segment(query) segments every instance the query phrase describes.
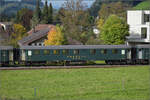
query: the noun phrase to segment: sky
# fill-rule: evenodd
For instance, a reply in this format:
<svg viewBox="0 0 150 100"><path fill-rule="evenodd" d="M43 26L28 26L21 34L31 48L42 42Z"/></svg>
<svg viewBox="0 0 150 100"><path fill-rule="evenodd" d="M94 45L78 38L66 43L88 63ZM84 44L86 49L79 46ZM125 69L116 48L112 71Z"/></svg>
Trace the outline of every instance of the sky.
<svg viewBox="0 0 150 100"><path fill-rule="evenodd" d="M63 5L66 0L47 0L49 4L51 2L53 6L53 8L58 9L62 6L62 3ZM83 0L84 4L85 2L87 6L90 7L93 3L95 0ZM7 1L22 1L20 0L4 0ZM46 1L44 0L40 0L44 3Z"/></svg>
<svg viewBox="0 0 150 100"><path fill-rule="evenodd" d="M53 6L53 8L58 9L60 8L65 1L66 0L48 0L48 4L49 3L51 2ZM84 4L85 2L89 8L93 3L95 0L84 0ZM42 2L45 2L45 0L42 0Z"/></svg>

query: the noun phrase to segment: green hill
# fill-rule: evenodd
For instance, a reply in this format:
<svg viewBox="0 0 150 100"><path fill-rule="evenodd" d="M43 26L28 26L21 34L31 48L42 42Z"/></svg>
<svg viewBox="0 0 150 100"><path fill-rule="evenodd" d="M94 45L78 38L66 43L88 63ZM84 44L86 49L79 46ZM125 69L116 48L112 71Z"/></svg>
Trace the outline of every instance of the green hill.
<svg viewBox="0 0 150 100"><path fill-rule="evenodd" d="M0 7L1 5L0 10L0 15L6 15L10 16L16 14L16 12L22 8L26 7L27 8L31 9L32 10L35 8L36 4L36 0L22 0L20 1L14 0L15 1L11 0L13 1L7 0L8 1L4 0L0 0ZM40 1L40 6L43 7L43 3L41 2Z"/></svg>
<svg viewBox="0 0 150 100"><path fill-rule="evenodd" d="M139 10L146 10L150 9L150 1L145 1L138 4L138 5L134 7L134 9Z"/></svg>

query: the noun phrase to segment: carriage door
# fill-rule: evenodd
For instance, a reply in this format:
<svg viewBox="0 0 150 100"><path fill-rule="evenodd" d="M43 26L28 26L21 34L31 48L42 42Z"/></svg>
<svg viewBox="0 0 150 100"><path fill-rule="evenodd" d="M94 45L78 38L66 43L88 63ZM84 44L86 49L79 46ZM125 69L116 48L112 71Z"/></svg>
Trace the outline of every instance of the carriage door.
<svg viewBox="0 0 150 100"><path fill-rule="evenodd" d="M136 48L131 48L131 58L134 60L136 60Z"/></svg>
<svg viewBox="0 0 150 100"><path fill-rule="evenodd" d="M127 51L127 59L131 59L131 50L129 48Z"/></svg>
<svg viewBox="0 0 150 100"><path fill-rule="evenodd" d="M142 59L143 54L142 53L142 49L139 49L139 59Z"/></svg>

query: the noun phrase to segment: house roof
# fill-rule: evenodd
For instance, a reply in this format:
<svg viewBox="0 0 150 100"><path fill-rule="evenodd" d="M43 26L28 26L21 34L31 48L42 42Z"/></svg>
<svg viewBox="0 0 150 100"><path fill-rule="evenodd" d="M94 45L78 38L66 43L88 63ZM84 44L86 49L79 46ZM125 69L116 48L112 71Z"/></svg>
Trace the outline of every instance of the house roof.
<svg viewBox="0 0 150 100"><path fill-rule="evenodd" d="M20 49L31 49L29 50L34 49L101 49L108 48L106 49L117 48L132 48L130 46L124 45L60 45L58 46L21 46Z"/></svg>
<svg viewBox="0 0 150 100"><path fill-rule="evenodd" d="M27 33L30 35L44 29L48 28L52 29L50 28L55 27L54 25L50 24L38 24L35 28L34 30L33 28Z"/></svg>
<svg viewBox="0 0 150 100"><path fill-rule="evenodd" d="M26 37L21 40L18 41L18 43L20 46L23 45L27 45L32 42L37 40L38 39L43 37L47 35L50 30L50 28L45 28L47 29L43 29L31 34L32 35L30 35Z"/></svg>

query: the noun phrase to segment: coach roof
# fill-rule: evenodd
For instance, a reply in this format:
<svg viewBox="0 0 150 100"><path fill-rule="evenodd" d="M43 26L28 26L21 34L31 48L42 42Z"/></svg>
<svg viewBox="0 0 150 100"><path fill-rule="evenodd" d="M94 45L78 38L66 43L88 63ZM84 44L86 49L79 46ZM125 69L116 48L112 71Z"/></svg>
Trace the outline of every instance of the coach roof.
<svg viewBox="0 0 150 100"><path fill-rule="evenodd" d="M12 51L13 47L11 46L0 46L0 50L10 50L11 49Z"/></svg>
<svg viewBox="0 0 150 100"><path fill-rule="evenodd" d="M140 48L150 48L150 44L147 44L143 45L138 45L135 47Z"/></svg>
<svg viewBox="0 0 150 100"><path fill-rule="evenodd" d="M115 48L132 48L130 46L124 45L62 45L58 46L21 46L20 49L93 49L108 48L108 49Z"/></svg>

